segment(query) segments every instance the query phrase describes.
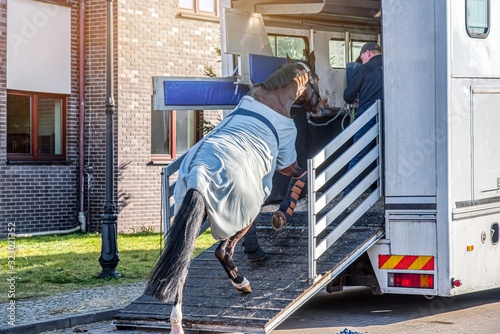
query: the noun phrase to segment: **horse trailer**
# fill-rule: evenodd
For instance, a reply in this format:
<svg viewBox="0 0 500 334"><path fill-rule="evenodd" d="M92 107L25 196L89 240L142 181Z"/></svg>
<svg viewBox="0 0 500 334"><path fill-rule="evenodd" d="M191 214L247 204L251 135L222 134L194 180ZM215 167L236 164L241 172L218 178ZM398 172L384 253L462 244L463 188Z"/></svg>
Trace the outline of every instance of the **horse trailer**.
<svg viewBox="0 0 500 334"><path fill-rule="evenodd" d="M500 156L493 153L500 149L500 134L497 127L500 121L500 31L489 25L500 11L500 2L486 0L410 1L378 0L349 3L334 0L281 1L223 1L222 48L225 53L225 68L232 71L231 56L238 58L238 66L244 65L247 51L271 56L267 33L284 36L305 37L316 56L316 71L320 77L320 89L334 107L341 107L346 78L345 68L330 66L332 41L343 41L345 59L355 59L358 55L352 47L353 41L378 41L383 49L384 93L381 135L381 183L385 212L385 236L367 250L382 293L414 294L448 296L500 287L500 258L499 233L500 211ZM240 68L241 81L247 79L245 68Z"/></svg>
<svg viewBox="0 0 500 334"><path fill-rule="evenodd" d="M327 99L330 110L336 111L318 123L307 119L296 120L299 132L306 140L297 143L297 151L308 173L307 216L296 212L294 219L306 221L307 228L301 230L307 240L303 261L307 261L303 293L290 297L290 304L270 315L260 325L238 324L246 317L232 315L224 326L222 315L214 316L217 324L207 325L207 319L199 322L184 315L191 329L248 331L268 333L320 289L337 291L348 285L364 285L372 287L374 293L406 294L447 297L500 287L500 156L493 153L500 150L500 135L497 129L500 119L500 31L492 23L500 12L500 2L489 0L374 0L354 1L332 0L220 0L222 78L197 79L154 77L154 109L164 110L201 109L227 109L226 116L242 95L279 65L287 54L296 59L314 50L321 95ZM342 99L351 68L363 44L369 41L377 42L382 46L384 97L349 125L339 111L352 109ZM359 149L349 144L354 133L374 116L377 124L363 137L365 143L374 142L374 149L353 169L346 173L346 165ZM169 200L175 183L171 178L180 164L179 159L164 169L164 218L166 230L172 216L172 204ZM133 306L118 314L116 321L122 327L137 326L145 320L135 320ZM338 195L350 181L359 177L363 179L352 192L338 201ZM326 271L325 261L331 264L333 257L328 257L344 247L347 252ZM148 317L147 327L164 327ZM175 92L198 90L197 97ZM281 292L275 285L269 294ZM277 181L277 200L282 195Z"/></svg>

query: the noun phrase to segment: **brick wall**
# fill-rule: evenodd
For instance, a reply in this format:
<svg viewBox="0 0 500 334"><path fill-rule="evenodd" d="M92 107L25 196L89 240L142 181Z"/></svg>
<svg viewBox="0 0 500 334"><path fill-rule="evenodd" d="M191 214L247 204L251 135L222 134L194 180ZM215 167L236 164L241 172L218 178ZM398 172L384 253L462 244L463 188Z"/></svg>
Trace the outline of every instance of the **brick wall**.
<svg viewBox="0 0 500 334"><path fill-rule="evenodd" d="M77 10L72 8L72 72L72 93L67 100L67 165L55 165L11 164L7 162L6 143L6 24L6 1L0 1L0 8L0 167L0 237L4 237L7 223L16 223L16 232L20 234L71 229L77 226L78 200L78 184L77 135L78 131L77 116L77 86L77 26Z"/></svg>
<svg viewBox="0 0 500 334"><path fill-rule="evenodd" d="M149 0L138 2L114 0L114 99L115 103L114 126L115 199L118 210L118 230L124 233L150 226L160 229L160 204L161 198L160 179L161 165L151 163L150 149L152 76L203 76L205 65L212 66L215 72L220 74L220 59L213 47L219 43L219 22L176 17L178 13L177 0L161 1ZM10 222L15 222L19 234L69 229L76 226L79 209L79 95L79 2L68 2L72 7L71 71L72 75L72 93L67 100L67 165L8 164L6 151L6 1L0 1L0 220L2 228ZM85 7L85 111L85 166L93 169L91 188L85 178L85 211L91 210L88 219L89 230L100 230L101 217L105 199L106 69L106 1L85 0ZM212 123L217 123L219 113L205 112L204 117ZM5 237L5 231L0 228L0 237Z"/></svg>
<svg viewBox="0 0 500 334"><path fill-rule="evenodd" d="M76 188L71 184L76 184L77 174L74 166L20 166L3 166L0 175L2 182L2 209L1 214L2 228L5 228L7 223L15 223L17 234L33 233L47 231L66 230L76 226L77 219L76 215L77 207ZM1 232L5 235L5 230Z"/></svg>
<svg viewBox="0 0 500 334"><path fill-rule="evenodd" d="M86 1L85 15L86 17L85 32L85 165L92 168L93 173L90 191L90 195L86 176L85 207L90 213L87 218L90 230L98 230L105 201L105 150L106 116L105 112L106 96L106 26L107 14L106 1ZM116 43L114 43L114 73L116 77ZM115 83L114 95L115 103L115 109L117 109L116 90L116 80ZM114 119L116 129L116 111ZM116 0L112 3L116 8ZM116 42L116 32L113 38ZM116 27L116 16L114 22Z"/></svg>
<svg viewBox="0 0 500 334"><path fill-rule="evenodd" d="M6 57L7 59L6 50L7 45L6 26L6 1L0 1L0 227L0 237L5 237L7 231L6 230L8 226L8 221L3 217L5 197L3 193L4 189L4 180L3 176L6 160L6 132L7 128L6 123L6 102L7 98L6 89Z"/></svg>
<svg viewBox="0 0 500 334"><path fill-rule="evenodd" d="M7 98L6 89L6 78L7 56L6 52L7 46L7 37L6 35L7 25L6 13L7 15L6 1L0 1L0 174L6 162L6 134L7 130L6 123L6 102ZM2 178L0 178L0 212L3 208L2 203L2 197L1 193L3 188Z"/></svg>
<svg viewBox="0 0 500 334"><path fill-rule="evenodd" d="M178 9L176 0L162 1L146 0L139 2L121 1L115 2L115 93L116 111L115 115L116 193L115 199L119 209L118 224L119 231L128 232L151 226L160 229L160 206L161 198L160 179L161 165L151 164L151 110L152 76L203 76L205 65L213 66L216 73L220 73L219 57L213 47L219 43L219 23L204 20L177 18ZM87 11L91 28L88 34L86 91L87 95L87 121L89 126L87 144L88 163L94 167L94 187L92 191L92 226L97 229L104 200L104 131L103 117L105 58L105 31L103 14L106 8L93 2Z"/></svg>

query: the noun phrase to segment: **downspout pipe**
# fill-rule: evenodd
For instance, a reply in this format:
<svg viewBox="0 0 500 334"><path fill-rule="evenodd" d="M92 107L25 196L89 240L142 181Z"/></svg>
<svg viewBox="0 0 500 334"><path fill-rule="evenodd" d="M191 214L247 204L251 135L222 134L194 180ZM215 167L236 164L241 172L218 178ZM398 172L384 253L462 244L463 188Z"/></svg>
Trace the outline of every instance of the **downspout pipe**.
<svg viewBox="0 0 500 334"><path fill-rule="evenodd" d="M62 235L74 233L80 231L81 227L82 226L77 226L75 227L67 230L51 231L47 231L28 233L24 233L16 234L16 237L34 237L38 236L55 235Z"/></svg>
<svg viewBox="0 0 500 334"><path fill-rule="evenodd" d="M84 186L85 182L84 177L85 155L85 32L85 0L80 0L79 3L79 177L79 197L78 201L79 205L79 210L78 219L82 232L87 232L87 225L84 207Z"/></svg>

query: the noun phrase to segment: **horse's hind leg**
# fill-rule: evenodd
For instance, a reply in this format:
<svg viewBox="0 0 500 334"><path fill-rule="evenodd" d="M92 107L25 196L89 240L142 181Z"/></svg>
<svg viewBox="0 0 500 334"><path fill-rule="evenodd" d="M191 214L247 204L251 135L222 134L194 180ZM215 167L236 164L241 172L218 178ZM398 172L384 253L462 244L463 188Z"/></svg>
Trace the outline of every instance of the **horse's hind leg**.
<svg viewBox="0 0 500 334"><path fill-rule="evenodd" d="M246 293L251 293L251 288L250 283L238 270L236 266L233 261L233 256L235 247L237 243L245 234L251 225L248 226L234 235L221 241L219 245L215 251L215 255L220 262L224 268L228 276L231 280L234 287L239 291Z"/></svg>
<svg viewBox="0 0 500 334"><path fill-rule="evenodd" d="M170 334L184 334L184 332L182 326L182 305L176 297L170 316L171 328Z"/></svg>
<svg viewBox="0 0 500 334"><path fill-rule="evenodd" d="M176 295L170 316L171 329L170 334L184 334L182 326L182 320L183 316L182 311L182 303L183 289L187 274L187 269L184 276L182 274L182 281Z"/></svg>

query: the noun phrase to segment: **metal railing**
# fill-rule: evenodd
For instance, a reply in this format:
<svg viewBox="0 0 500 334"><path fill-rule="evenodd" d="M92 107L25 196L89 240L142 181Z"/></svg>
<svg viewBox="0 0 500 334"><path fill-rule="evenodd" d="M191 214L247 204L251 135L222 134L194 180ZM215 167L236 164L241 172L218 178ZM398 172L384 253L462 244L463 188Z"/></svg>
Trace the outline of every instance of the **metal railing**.
<svg viewBox="0 0 500 334"><path fill-rule="evenodd" d="M162 174L161 172L162 182L162 215L163 222L164 232L165 238L170 230L171 219L174 215L174 204L172 199L175 185L178 179L173 177L175 173L179 170L181 164L186 154L184 154L178 158L167 166L162 168Z"/></svg>
<svg viewBox="0 0 500 334"><path fill-rule="evenodd" d="M174 216L175 204L173 200L173 194L175 186L177 182L177 175L173 174L176 174L180 168L180 166L185 157L187 152L162 169L162 214L164 233L165 240L167 240L167 236L169 232L172 217ZM200 227L199 236L209 228L209 222L207 218Z"/></svg>
<svg viewBox="0 0 500 334"><path fill-rule="evenodd" d="M308 210L309 232L309 250L308 258L309 277L312 281L317 275L316 269L318 259L327 250L352 226L362 217L364 213L378 201L382 195L381 180L381 125L380 118L381 102L377 101L311 159L308 159ZM324 231L356 200L375 182L378 187L372 192L324 237ZM329 165L330 158L375 116L377 122L358 140L354 143ZM357 164L330 186L336 175L364 148L375 140L375 145ZM368 172L366 176L346 195L341 198L334 206L327 206L333 200L337 201L345 188L360 176L374 161L376 166ZM318 238L323 232L322 239Z"/></svg>

